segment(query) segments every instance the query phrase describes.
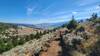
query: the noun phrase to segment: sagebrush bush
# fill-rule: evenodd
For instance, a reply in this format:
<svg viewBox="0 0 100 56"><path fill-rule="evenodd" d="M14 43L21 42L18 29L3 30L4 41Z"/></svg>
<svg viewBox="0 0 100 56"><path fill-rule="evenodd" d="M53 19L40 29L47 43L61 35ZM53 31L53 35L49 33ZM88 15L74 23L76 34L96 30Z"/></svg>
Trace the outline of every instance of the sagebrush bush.
<svg viewBox="0 0 100 56"><path fill-rule="evenodd" d="M96 29L96 33L99 34L100 34L100 26L97 26Z"/></svg>
<svg viewBox="0 0 100 56"><path fill-rule="evenodd" d="M80 32L84 32L85 30L86 29L82 26L80 27L75 31Z"/></svg>

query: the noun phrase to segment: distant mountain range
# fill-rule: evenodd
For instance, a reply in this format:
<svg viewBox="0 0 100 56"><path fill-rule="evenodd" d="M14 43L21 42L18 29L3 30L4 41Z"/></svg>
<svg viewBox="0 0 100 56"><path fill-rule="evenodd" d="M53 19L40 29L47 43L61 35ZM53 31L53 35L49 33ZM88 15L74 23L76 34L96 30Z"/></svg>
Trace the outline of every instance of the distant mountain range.
<svg viewBox="0 0 100 56"><path fill-rule="evenodd" d="M62 25L66 23L67 22L60 22L56 23L45 23L37 24L34 26L44 29L50 29L61 26Z"/></svg>
<svg viewBox="0 0 100 56"><path fill-rule="evenodd" d="M32 24L23 24L17 23L14 25L20 26L29 27L34 28L38 28L34 25Z"/></svg>
<svg viewBox="0 0 100 56"><path fill-rule="evenodd" d="M43 29L50 29L61 26L62 25L66 23L67 22L59 22L57 23L47 23L35 24L25 24L15 23L15 25L20 26L30 27L34 28Z"/></svg>
<svg viewBox="0 0 100 56"><path fill-rule="evenodd" d="M50 29L61 26L62 25L66 23L67 22L59 22L57 23L47 23L35 24L27 24L15 23L5 23L8 24L12 24L17 26L21 26L34 28L39 29Z"/></svg>

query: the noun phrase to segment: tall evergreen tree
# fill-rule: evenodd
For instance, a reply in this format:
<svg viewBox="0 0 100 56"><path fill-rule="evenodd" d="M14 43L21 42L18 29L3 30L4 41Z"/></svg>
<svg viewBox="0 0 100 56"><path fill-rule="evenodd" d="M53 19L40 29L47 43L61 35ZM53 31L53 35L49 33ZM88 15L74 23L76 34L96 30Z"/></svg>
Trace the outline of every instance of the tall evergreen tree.
<svg viewBox="0 0 100 56"><path fill-rule="evenodd" d="M74 16L72 16L72 20L68 23L67 28L70 29L75 29L76 28L78 24L76 20L75 21Z"/></svg>
<svg viewBox="0 0 100 56"><path fill-rule="evenodd" d="M94 20L98 18L98 17L97 13L94 13L90 16L92 17L88 20L92 21L96 21Z"/></svg>

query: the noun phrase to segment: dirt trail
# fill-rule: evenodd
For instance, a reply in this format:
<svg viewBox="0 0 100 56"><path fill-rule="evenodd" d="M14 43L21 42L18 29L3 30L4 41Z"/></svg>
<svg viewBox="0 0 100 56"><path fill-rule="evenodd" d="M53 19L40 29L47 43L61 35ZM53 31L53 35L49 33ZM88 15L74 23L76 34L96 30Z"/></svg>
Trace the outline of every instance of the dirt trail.
<svg viewBox="0 0 100 56"><path fill-rule="evenodd" d="M60 41L52 41L50 44L50 46L47 51L48 52L42 52L41 51L40 56L59 56L59 52L61 51L61 46L59 46Z"/></svg>

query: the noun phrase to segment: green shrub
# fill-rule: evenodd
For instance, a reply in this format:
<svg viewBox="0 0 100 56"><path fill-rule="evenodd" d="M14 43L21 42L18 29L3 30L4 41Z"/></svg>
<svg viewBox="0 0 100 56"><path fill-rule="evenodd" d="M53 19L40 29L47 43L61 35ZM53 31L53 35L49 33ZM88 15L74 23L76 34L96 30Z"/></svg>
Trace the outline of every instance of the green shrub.
<svg viewBox="0 0 100 56"><path fill-rule="evenodd" d="M0 36L0 53L2 53L11 49L16 46L24 44L24 43L33 39L39 39L41 36L42 35L46 34L48 32L41 33L43 32L37 32L37 34L35 35L33 34L21 36L16 35L18 36L9 36L9 38L1 38Z"/></svg>
<svg viewBox="0 0 100 56"><path fill-rule="evenodd" d="M78 24L76 20L74 19L73 19L68 23L67 28L70 29L76 29L76 28Z"/></svg>
<svg viewBox="0 0 100 56"><path fill-rule="evenodd" d="M97 26L96 29L96 33L100 34L100 26Z"/></svg>
<svg viewBox="0 0 100 56"><path fill-rule="evenodd" d="M85 31L85 28L83 26L79 27L76 31L77 32L81 32Z"/></svg>

